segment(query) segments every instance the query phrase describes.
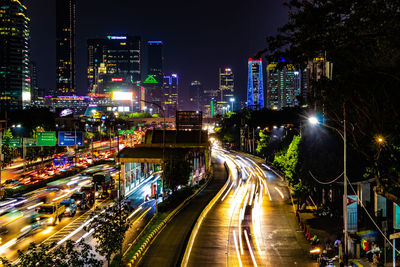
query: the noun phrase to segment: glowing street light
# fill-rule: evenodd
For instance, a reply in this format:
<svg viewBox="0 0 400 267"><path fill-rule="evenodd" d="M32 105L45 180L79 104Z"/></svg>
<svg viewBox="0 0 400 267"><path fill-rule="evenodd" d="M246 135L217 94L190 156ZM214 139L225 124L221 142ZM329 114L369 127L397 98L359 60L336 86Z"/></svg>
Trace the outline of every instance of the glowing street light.
<svg viewBox="0 0 400 267"><path fill-rule="evenodd" d="M319 121L317 117L313 116L311 117L309 117L308 120L311 125L315 125L319 124Z"/></svg>
<svg viewBox="0 0 400 267"><path fill-rule="evenodd" d="M231 106L232 106L232 110L231 110L233 113L233 106L235 99L236 98L230 98Z"/></svg>

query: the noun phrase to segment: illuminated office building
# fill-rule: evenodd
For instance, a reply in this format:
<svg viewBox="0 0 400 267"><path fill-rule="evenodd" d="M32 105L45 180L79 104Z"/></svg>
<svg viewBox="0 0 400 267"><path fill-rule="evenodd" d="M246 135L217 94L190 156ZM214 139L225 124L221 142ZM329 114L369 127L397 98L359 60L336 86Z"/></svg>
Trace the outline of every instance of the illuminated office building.
<svg viewBox="0 0 400 267"><path fill-rule="evenodd" d="M162 41L149 41L147 42L148 62L147 75L150 75L155 78L157 82L161 85L162 84L163 76L163 45Z"/></svg>
<svg viewBox="0 0 400 267"><path fill-rule="evenodd" d="M217 98L216 107L216 113L221 114L223 114L227 112L233 108L229 99L234 98L234 75L231 69L232 68L223 68L225 69L220 68L219 71L219 93L218 91L219 97Z"/></svg>
<svg viewBox="0 0 400 267"><path fill-rule="evenodd" d="M118 36L110 35L102 39L90 39L87 41L88 49L88 79L89 93L94 94L110 94L114 91L123 90L138 90L141 79L141 39L137 36L118 35Z"/></svg>
<svg viewBox="0 0 400 267"><path fill-rule="evenodd" d="M264 108L264 95L263 78L262 59L254 59L250 58L248 61L248 81L247 100L247 104L248 108L257 110Z"/></svg>
<svg viewBox="0 0 400 267"><path fill-rule="evenodd" d="M172 74L170 75L165 75L163 79L163 106L166 118L167 117L175 117L176 111L177 111L178 99L179 82L178 75L176 74Z"/></svg>
<svg viewBox="0 0 400 267"><path fill-rule="evenodd" d="M30 103L31 97L30 87L31 83L29 64L29 39L30 41L29 19L26 15L27 8L19 1L13 0L2 0L0 8L0 96L0 111L21 109Z"/></svg>
<svg viewBox="0 0 400 267"><path fill-rule="evenodd" d="M203 98L203 88L202 84L198 81L192 81L189 88L189 97L188 106L185 108L188 110L198 111L202 111L203 109L203 104L202 106Z"/></svg>
<svg viewBox="0 0 400 267"><path fill-rule="evenodd" d="M76 71L75 50L76 46L75 42L76 26L76 15L75 10L76 4L76 0L57 0L56 3L56 73L57 77L56 86L57 95L72 95L76 93Z"/></svg>
<svg viewBox="0 0 400 267"><path fill-rule="evenodd" d="M267 107L271 109L279 110L285 107L293 107L299 105L299 97L302 97L302 93L304 89L303 77L303 73L301 70L297 69L291 64L287 64L280 69L278 69L276 63L272 63L267 65Z"/></svg>

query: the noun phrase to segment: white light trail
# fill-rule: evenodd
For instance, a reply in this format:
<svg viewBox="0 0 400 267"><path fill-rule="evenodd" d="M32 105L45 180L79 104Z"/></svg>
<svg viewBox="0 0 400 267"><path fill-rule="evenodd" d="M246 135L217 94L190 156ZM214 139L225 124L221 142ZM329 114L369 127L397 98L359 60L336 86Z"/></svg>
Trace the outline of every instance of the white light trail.
<svg viewBox="0 0 400 267"><path fill-rule="evenodd" d="M27 208L29 210L39 206L42 204L43 204L43 202L39 202L41 203L38 203Z"/></svg>
<svg viewBox="0 0 400 267"><path fill-rule="evenodd" d="M249 250L254 266L257 267L257 265L253 251L251 247L247 233L247 232L248 231L244 230L245 237Z"/></svg>
<svg viewBox="0 0 400 267"><path fill-rule="evenodd" d="M233 234L234 238L235 247L238 259L239 265L241 267L242 267L242 263L241 260L238 246L237 242L236 233L235 235L235 230L233 230Z"/></svg>
<svg viewBox="0 0 400 267"><path fill-rule="evenodd" d="M281 195L282 199L284 199L284 197L283 193L279 190L280 189L275 186L274 188L277 190L280 195Z"/></svg>

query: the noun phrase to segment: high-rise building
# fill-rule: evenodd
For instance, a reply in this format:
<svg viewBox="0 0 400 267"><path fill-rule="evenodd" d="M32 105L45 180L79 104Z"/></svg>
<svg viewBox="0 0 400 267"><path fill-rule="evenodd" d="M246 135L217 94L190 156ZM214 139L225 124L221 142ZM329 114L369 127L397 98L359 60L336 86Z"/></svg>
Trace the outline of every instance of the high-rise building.
<svg viewBox="0 0 400 267"><path fill-rule="evenodd" d="M30 81L31 93L31 97L32 99L36 99L37 98L39 94L39 90L37 76L37 67L36 63L31 61L30 64L29 71L30 69Z"/></svg>
<svg viewBox="0 0 400 267"><path fill-rule="evenodd" d="M163 75L163 45L162 41L148 41L147 44L148 60L148 64L147 75L150 75L155 78L158 83L162 85Z"/></svg>
<svg viewBox="0 0 400 267"><path fill-rule="evenodd" d="M310 102L314 103L314 108L317 108L319 105L323 110L322 104L319 102L325 94L321 89L316 87L312 85L312 81L317 81L321 79L332 79L333 63L327 60L326 55L322 55L313 59L308 61L306 72L307 95L306 96L309 101Z"/></svg>
<svg viewBox="0 0 400 267"><path fill-rule="evenodd" d="M281 68L277 68L277 63L272 63L267 65L267 107L271 109L279 110L285 107L293 107L299 105L299 97L302 97L304 86L303 72L301 70L297 69L291 64L287 64Z"/></svg>
<svg viewBox="0 0 400 267"><path fill-rule="evenodd" d="M136 85L140 83L141 79L141 38L138 36L131 36L121 35L115 36L110 35L103 39L90 39L87 41L88 49L88 73L89 93L96 94L110 94L114 91L123 90L133 90L139 88Z"/></svg>
<svg viewBox="0 0 400 267"><path fill-rule="evenodd" d="M248 81L247 100L247 104L248 108L257 110L264 108L264 95L263 78L262 59L254 59L250 58L248 61Z"/></svg>
<svg viewBox="0 0 400 267"><path fill-rule="evenodd" d="M165 75L163 79L163 106L166 118L167 117L174 117L176 113L177 109L178 101L179 79L177 74L173 74L169 75Z"/></svg>
<svg viewBox="0 0 400 267"><path fill-rule="evenodd" d="M30 41L29 19L26 15L27 8L19 1L13 0L2 0L0 8L0 111L21 109L28 105L31 99L30 84L31 84L29 66L29 39Z"/></svg>
<svg viewBox="0 0 400 267"><path fill-rule="evenodd" d="M219 71L219 93L218 91L219 96L216 103L216 113L219 114L223 114L227 112L231 109L232 109L232 105L230 105L230 99L234 98L234 75L231 69L232 68L223 68L225 69L220 68Z"/></svg>
<svg viewBox="0 0 400 267"><path fill-rule="evenodd" d="M76 15L75 10L76 4L76 0L57 0L56 3L56 76L57 74L56 89L58 95L74 95L76 92L76 70L75 53Z"/></svg>
<svg viewBox="0 0 400 267"><path fill-rule="evenodd" d="M212 118L217 114L216 106L217 106L218 99L221 99L217 97L220 96L220 90L204 90L203 95L203 103L204 107L203 108L204 112L203 113L205 117Z"/></svg>
<svg viewBox="0 0 400 267"><path fill-rule="evenodd" d="M192 81L190 85L189 92L189 96L188 107L185 109L197 111L202 111L203 105L202 103L203 99L203 88L202 84L198 81Z"/></svg>

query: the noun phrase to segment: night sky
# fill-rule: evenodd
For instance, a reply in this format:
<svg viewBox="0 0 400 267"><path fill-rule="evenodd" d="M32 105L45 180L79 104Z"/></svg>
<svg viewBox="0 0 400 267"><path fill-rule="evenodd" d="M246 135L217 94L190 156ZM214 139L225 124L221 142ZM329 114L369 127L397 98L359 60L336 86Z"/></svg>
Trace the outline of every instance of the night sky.
<svg viewBox="0 0 400 267"><path fill-rule="evenodd" d="M87 92L87 53L86 40L90 38L103 37L108 34L118 34L141 35L142 41L153 40L162 40L164 44L164 68L166 73L175 72L180 75L180 87L187 89L191 80L200 80L204 85L204 89L216 89L218 85L218 67L231 67L235 75L236 91L240 97L244 97L246 92L247 66L247 59L265 47L266 36L276 33L277 28L287 22L287 10L283 5L284 0L259 0L237 1L206 0L198 1L169 1L89 0L77 0L77 84L78 94L83 94ZM31 21L31 59L37 63L39 71L38 78L40 88L55 88L55 0L34 0L26 3Z"/></svg>

